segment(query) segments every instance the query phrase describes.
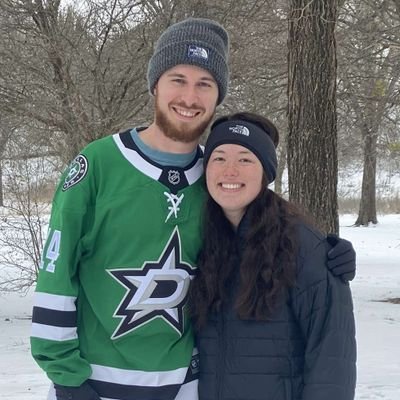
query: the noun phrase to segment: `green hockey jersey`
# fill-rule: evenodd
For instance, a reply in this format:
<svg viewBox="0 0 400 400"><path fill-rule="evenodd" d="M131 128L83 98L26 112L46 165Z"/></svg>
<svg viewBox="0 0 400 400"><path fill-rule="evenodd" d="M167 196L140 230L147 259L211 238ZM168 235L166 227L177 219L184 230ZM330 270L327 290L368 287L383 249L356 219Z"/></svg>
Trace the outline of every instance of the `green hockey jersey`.
<svg viewBox="0 0 400 400"><path fill-rule="evenodd" d="M135 399L145 400L196 399L198 364L191 325L188 319L187 306L188 289L195 272L196 261L201 243L201 219L205 190L203 178L202 152L199 147L194 161L185 168L159 166L141 153L128 131L95 141L87 146L75 159L63 175L54 197L47 241L44 247L35 296L32 323L31 345L33 357L54 383L69 386L78 386L87 380L103 399Z"/></svg>

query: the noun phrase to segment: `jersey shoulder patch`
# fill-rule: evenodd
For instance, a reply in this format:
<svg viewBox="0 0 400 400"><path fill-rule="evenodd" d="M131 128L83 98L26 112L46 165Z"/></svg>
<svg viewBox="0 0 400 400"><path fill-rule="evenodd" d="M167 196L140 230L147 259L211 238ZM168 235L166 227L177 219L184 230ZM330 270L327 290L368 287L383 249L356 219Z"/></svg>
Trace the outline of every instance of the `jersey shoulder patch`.
<svg viewBox="0 0 400 400"><path fill-rule="evenodd" d="M79 154L71 163L68 168L62 187L62 191L65 191L82 181L87 174L89 165L87 158L83 155Z"/></svg>

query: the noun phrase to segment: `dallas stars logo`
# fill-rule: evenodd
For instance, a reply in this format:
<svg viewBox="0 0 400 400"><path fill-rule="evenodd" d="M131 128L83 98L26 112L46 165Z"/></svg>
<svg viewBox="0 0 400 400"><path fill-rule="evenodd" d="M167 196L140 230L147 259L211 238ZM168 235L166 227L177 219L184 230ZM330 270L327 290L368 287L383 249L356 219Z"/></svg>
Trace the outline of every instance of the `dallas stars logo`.
<svg viewBox="0 0 400 400"><path fill-rule="evenodd" d="M126 294L113 316L123 318L112 336L112 340L118 338L132 331L158 317L163 319L181 335L183 334L183 307L186 302L190 282L195 272L189 264L182 262L180 252L180 240L179 231L175 229L159 260L155 262L145 262L141 269L116 269L108 271L112 277L127 289Z"/></svg>
<svg viewBox="0 0 400 400"><path fill-rule="evenodd" d="M62 187L62 191L66 191L66 190L80 182L86 175L88 170L88 160L84 155L80 154L73 161L69 166L69 170Z"/></svg>

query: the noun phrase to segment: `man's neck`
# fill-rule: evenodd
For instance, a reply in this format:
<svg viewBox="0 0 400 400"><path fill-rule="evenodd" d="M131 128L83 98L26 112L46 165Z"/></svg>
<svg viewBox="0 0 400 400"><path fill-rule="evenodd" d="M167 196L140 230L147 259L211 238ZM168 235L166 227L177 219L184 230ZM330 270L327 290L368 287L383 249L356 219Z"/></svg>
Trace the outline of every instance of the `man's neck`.
<svg viewBox="0 0 400 400"><path fill-rule="evenodd" d="M157 125L153 122L149 127L139 132L139 135L142 141L148 146L156 150L169 153L184 154L193 152L198 144L197 140L193 142L187 143L173 140L167 137Z"/></svg>

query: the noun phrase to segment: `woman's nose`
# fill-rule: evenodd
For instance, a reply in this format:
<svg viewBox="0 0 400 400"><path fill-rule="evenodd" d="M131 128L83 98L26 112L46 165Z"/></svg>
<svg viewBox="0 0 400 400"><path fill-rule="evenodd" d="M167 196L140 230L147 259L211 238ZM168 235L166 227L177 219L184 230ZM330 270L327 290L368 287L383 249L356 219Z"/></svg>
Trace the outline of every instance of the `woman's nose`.
<svg viewBox="0 0 400 400"><path fill-rule="evenodd" d="M235 163L232 162L227 164L224 170L224 176L237 176L239 172L237 167Z"/></svg>

